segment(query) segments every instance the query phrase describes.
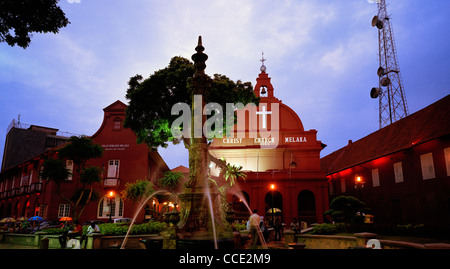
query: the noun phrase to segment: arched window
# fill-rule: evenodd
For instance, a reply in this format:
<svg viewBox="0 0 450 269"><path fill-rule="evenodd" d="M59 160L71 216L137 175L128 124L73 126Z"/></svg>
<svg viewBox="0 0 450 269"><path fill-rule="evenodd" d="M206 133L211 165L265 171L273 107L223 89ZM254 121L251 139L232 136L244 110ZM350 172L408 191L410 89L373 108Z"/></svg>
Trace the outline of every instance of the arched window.
<svg viewBox="0 0 450 269"><path fill-rule="evenodd" d="M111 211L111 218L119 218L123 217L123 201L119 195L115 195L115 197L109 199L107 195L104 195L99 202L98 207L98 215L97 213L98 218L109 218Z"/></svg>
<svg viewBox="0 0 450 269"><path fill-rule="evenodd" d="M308 190L302 190L298 195L298 211L299 221L304 221L308 223L308 224L315 223L316 221L316 214L315 197L313 192Z"/></svg>
<svg viewBox="0 0 450 269"><path fill-rule="evenodd" d="M272 216L276 218L276 216L281 215L283 219L283 199L282 195L279 191L273 190L268 192L265 196L265 216L268 221L272 220Z"/></svg>

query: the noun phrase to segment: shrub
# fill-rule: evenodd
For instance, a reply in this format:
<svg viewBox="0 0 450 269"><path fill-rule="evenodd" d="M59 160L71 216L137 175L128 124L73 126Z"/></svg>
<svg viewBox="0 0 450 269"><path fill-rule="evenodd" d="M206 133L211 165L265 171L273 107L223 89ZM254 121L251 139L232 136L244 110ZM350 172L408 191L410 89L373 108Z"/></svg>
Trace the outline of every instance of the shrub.
<svg viewBox="0 0 450 269"><path fill-rule="evenodd" d="M136 224L132 226L130 233L134 235L139 234L153 234L161 232L165 227L164 223L153 221L149 221L151 222L140 224ZM114 223L106 223L99 225L100 230L103 235L126 235L130 226L126 224Z"/></svg>
<svg viewBox="0 0 450 269"><path fill-rule="evenodd" d="M247 225L246 224L236 223L235 225L236 231L246 230L247 229Z"/></svg>
<svg viewBox="0 0 450 269"><path fill-rule="evenodd" d="M327 235L331 234L335 234L345 230L345 225L341 224L332 224L322 223L324 224L320 224L313 227L313 233L316 234L327 234Z"/></svg>
<svg viewBox="0 0 450 269"><path fill-rule="evenodd" d="M48 229L44 229L40 231L43 232L44 232L51 235L60 234L62 234L65 230L62 228L52 228Z"/></svg>

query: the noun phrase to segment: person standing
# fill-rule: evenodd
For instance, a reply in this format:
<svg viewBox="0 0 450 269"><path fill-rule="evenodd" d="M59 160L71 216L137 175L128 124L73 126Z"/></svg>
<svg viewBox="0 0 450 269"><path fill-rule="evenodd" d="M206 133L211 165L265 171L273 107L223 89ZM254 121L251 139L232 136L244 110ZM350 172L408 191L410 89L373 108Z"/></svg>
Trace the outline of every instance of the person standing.
<svg viewBox="0 0 450 269"><path fill-rule="evenodd" d="M251 241L251 247L253 248L258 244L259 240L259 236L258 231L260 223L260 217L257 213L257 209L255 209L254 208L253 213L249 218L250 229Z"/></svg>
<svg viewBox="0 0 450 269"><path fill-rule="evenodd" d="M281 216L277 216L275 220L274 226L275 232L275 237L274 241L281 241L281 235L282 225Z"/></svg>
<svg viewBox="0 0 450 269"><path fill-rule="evenodd" d="M291 226L291 230L295 232L295 234L299 234L300 232L300 227L296 217L294 217L293 220L290 225Z"/></svg>

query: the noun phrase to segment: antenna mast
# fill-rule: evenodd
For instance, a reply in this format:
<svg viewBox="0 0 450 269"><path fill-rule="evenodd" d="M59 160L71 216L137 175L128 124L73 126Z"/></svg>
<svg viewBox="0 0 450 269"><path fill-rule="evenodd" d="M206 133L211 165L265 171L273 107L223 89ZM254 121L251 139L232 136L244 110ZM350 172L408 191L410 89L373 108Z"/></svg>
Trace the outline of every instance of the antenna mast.
<svg viewBox="0 0 450 269"><path fill-rule="evenodd" d="M379 78L379 84L378 88L372 88L370 94L372 98L379 98L379 127L380 129L408 115L408 109L404 90L397 58L392 25L386 8L386 4L385 0L377 0L378 14L372 18L372 26L378 28L379 56L379 67L377 71Z"/></svg>

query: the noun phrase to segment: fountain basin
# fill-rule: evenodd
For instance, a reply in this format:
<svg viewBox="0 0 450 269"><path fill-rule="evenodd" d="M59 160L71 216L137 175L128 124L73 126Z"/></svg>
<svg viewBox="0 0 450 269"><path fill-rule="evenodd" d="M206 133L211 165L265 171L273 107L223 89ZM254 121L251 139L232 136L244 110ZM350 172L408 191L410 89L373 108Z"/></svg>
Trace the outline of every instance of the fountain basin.
<svg viewBox="0 0 450 269"><path fill-rule="evenodd" d="M197 238L190 238L186 239L181 239L177 240L177 249L185 250L189 249L190 250L198 250L213 249L215 248L215 244L214 239L210 239L206 238L205 239ZM218 249L234 249L235 247L233 238L226 238L224 239L218 239L217 241Z"/></svg>

